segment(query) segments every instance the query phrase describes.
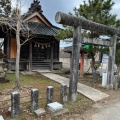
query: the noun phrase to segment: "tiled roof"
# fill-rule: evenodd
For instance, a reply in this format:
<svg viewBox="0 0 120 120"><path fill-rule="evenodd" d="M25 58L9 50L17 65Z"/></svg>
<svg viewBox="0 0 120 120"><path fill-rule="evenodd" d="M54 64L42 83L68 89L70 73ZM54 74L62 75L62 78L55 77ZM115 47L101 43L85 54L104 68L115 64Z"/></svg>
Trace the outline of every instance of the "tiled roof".
<svg viewBox="0 0 120 120"><path fill-rule="evenodd" d="M28 28L30 32L35 35L43 35L52 36L56 34L57 34L60 29L61 28L59 28L55 26L50 27L44 24L42 24L35 22L30 22L26 23L23 23L22 27L22 31L23 33L28 31Z"/></svg>
<svg viewBox="0 0 120 120"><path fill-rule="evenodd" d="M66 47L62 50L65 52L71 53L72 51L72 46L67 46L69 47ZM84 50L82 46L80 49L80 52Z"/></svg>

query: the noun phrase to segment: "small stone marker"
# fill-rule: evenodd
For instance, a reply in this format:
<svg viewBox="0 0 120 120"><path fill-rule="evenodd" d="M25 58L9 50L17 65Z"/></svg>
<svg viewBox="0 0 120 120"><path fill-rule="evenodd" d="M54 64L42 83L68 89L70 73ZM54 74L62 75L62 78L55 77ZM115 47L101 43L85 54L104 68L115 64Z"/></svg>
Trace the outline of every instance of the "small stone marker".
<svg viewBox="0 0 120 120"><path fill-rule="evenodd" d="M47 89L47 104L54 102L53 101L54 94L54 90L53 86L48 86Z"/></svg>
<svg viewBox="0 0 120 120"><path fill-rule="evenodd" d="M47 104L47 106L50 111L50 112L54 112L59 111L62 109L63 109L63 105L57 102L55 102Z"/></svg>
<svg viewBox="0 0 120 120"><path fill-rule="evenodd" d="M47 112L43 109L41 108L34 111L34 112L37 117L41 117L40 116L45 114Z"/></svg>
<svg viewBox="0 0 120 120"><path fill-rule="evenodd" d="M14 117L18 115L21 111L20 106L20 94L16 91L17 92L12 92L11 97L11 117Z"/></svg>
<svg viewBox="0 0 120 120"><path fill-rule="evenodd" d="M38 103L39 93L38 89L32 89L31 92L31 104L30 111L33 112L38 109Z"/></svg>
<svg viewBox="0 0 120 120"><path fill-rule="evenodd" d="M63 105L66 101L67 103L67 85L61 84L60 95L60 101Z"/></svg>
<svg viewBox="0 0 120 120"><path fill-rule="evenodd" d="M2 116L0 116L0 120L4 120Z"/></svg>

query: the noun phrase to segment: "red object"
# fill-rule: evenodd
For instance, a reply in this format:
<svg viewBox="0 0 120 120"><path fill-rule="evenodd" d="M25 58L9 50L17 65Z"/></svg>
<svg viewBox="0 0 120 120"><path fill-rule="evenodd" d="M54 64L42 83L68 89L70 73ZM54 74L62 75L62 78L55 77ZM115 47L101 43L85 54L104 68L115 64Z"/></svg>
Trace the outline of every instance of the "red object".
<svg viewBox="0 0 120 120"><path fill-rule="evenodd" d="M81 53L80 66L80 76L83 76L84 74L84 51L81 52Z"/></svg>

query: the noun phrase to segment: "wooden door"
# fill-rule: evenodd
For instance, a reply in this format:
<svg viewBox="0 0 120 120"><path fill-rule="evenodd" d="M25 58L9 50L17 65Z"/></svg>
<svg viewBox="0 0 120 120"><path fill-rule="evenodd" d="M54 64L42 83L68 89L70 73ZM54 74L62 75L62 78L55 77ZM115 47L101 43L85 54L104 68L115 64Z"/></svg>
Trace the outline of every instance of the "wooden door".
<svg viewBox="0 0 120 120"><path fill-rule="evenodd" d="M46 52L45 48L43 49L40 48L42 47L34 47L32 51L32 57L33 61L44 61L45 60Z"/></svg>

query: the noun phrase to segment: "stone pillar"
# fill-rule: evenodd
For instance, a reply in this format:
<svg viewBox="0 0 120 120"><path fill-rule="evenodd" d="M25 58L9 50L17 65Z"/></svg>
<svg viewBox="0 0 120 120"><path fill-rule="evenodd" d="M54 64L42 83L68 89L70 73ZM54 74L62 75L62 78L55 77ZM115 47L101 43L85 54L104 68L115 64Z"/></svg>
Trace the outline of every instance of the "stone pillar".
<svg viewBox="0 0 120 120"><path fill-rule="evenodd" d="M55 44L51 43L51 71L53 71L53 54L54 50L53 52L54 48L54 45Z"/></svg>
<svg viewBox="0 0 120 120"><path fill-rule="evenodd" d="M38 105L39 93L38 89L32 89L31 92L31 104L30 111L33 112L38 109Z"/></svg>
<svg viewBox="0 0 120 120"><path fill-rule="evenodd" d="M60 101L63 105L66 101L67 103L67 85L61 84L60 95Z"/></svg>
<svg viewBox="0 0 120 120"><path fill-rule="evenodd" d="M47 104L54 102L53 101L54 94L54 90L53 86L48 86L47 89Z"/></svg>
<svg viewBox="0 0 120 120"><path fill-rule="evenodd" d="M11 97L11 117L15 117L16 116L21 112L20 107L20 94L17 92L12 92Z"/></svg>

